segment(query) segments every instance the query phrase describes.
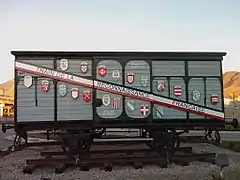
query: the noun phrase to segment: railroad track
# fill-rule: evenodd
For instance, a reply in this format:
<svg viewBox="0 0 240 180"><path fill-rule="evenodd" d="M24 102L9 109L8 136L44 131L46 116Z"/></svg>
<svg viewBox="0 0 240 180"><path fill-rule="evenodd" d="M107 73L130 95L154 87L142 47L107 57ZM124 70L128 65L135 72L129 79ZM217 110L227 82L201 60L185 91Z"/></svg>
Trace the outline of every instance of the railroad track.
<svg viewBox="0 0 240 180"><path fill-rule="evenodd" d="M149 143L153 142L152 138L148 138L130 137L118 136L113 138L113 136L111 139L107 139L107 137L102 138L98 139L95 139L94 144L99 145L132 145L136 144ZM49 146L60 145L62 144L58 141L56 140L50 140L52 141L47 141L31 142L20 144L17 147L11 146L6 150L0 150L0 158L5 156L9 154L14 151L18 151L23 149L27 147L45 146ZM180 136L180 141L182 142L201 143L206 143L217 144L213 141L207 141L204 137L200 136Z"/></svg>
<svg viewBox="0 0 240 180"><path fill-rule="evenodd" d="M187 165L191 162L196 161L201 161L214 163L215 153L205 153L197 154L192 152L192 147L181 147L173 149L169 154L163 151L159 153L153 149L150 148L145 145L140 146L126 144L126 146L120 145L107 145L101 146L95 144L90 151L89 155L79 159L68 158L63 151L44 151L39 154L43 157L39 159L26 159L26 165L23 169L23 173L33 173L36 168L46 166L50 167L55 168L55 173L63 173L67 168L71 166L78 167L84 171L91 169L89 168L98 167L102 168L106 171L112 171L113 166L124 165L131 165L135 168L142 168L144 165L153 164L160 166L162 168L167 168L169 163L174 163L182 165ZM171 152L174 152L174 156L171 156Z"/></svg>
<svg viewBox="0 0 240 180"><path fill-rule="evenodd" d="M145 165L150 164L154 164L159 166L163 168L168 166L169 163L174 163L182 165L187 165L191 162L196 161L201 161L215 163L215 154L211 153L207 153L197 154L192 152L192 147L184 147L176 148L171 152L175 152L174 156L171 156L171 153L161 152L162 153L157 152L153 149L148 147L146 144L154 141L150 138L128 137L118 137L111 139L101 138L99 139L95 139L90 151L89 156L86 156L86 158L77 159L69 158L64 151L57 151L51 152L47 151L39 152L42 158L38 159L26 159L26 165L23 169L23 173L33 173L36 168L45 166L49 166L55 168L55 173L63 173L69 166L80 167L81 170L88 170L93 167L100 167L108 171L112 170L113 166L118 165L131 165L136 168L141 168ZM35 142L31 142L23 145L19 150L20 150L26 147L37 146L59 146L62 144L56 140L55 141ZM179 137L182 142L192 142L199 143L206 142L210 143L210 141L206 141L203 137L188 136Z"/></svg>

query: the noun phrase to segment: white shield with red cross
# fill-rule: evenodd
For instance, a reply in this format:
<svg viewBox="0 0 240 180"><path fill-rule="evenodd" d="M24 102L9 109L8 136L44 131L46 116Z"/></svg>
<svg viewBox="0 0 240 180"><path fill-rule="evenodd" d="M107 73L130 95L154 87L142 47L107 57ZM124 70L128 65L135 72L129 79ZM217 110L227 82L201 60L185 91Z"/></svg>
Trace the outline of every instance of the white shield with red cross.
<svg viewBox="0 0 240 180"><path fill-rule="evenodd" d="M107 73L107 71L106 66L102 65L101 64L98 68L98 74L102 77L104 77Z"/></svg>
<svg viewBox="0 0 240 180"><path fill-rule="evenodd" d="M141 106L141 110L140 110L142 115L145 116L148 114L149 110L148 105L146 104L142 104Z"/></svg>
<svg viewBox="0 0 240 180"><path fill-rule="evenodd" d="M81 62L80 65L80 71L84 74L86 74L88 71L88 63L84 61L85 62Z"/></svg>
<svg viewBox="0 0 240 180"><path fill-rule="evenodd" d="M126 77L126 81L130 84L132 84L134 81L134 73L130 72L132 73L127 73Z"/></svg>
<svg viewBox="0 0 240 180"><path fill-rule="evenodd" d="M112 101L112 107L115 109L119 109L121 105L121 101L120 98L113 98Z"/></svg>
<svg viewBox="0 0 240 180"><path fill-rule="evenodd" d="M83 100L86 102L90 102L91 100L91 91L87 90L88 91L84 91L83 94Z"/></svg>
<svg viewBox="0 0 240 180"><path fill-rule="evenodd" d="M42 80L41 83L41 91L44 92L48 92L50 88L50 82L47 80Z"/></svg>
<svg viewBox="0 0 240 180"><path fill-rule="evenodd" d="M211 97L211 102L214 106L215 105L219 103L219 98L218 94L212 94Z"/></svg>
<svg viewBox="0 0 240 180"><path fill-rule="evenodd" d="M174 94L177 98L178 97L182 95L182 87L180 86L174 86Z"/></svg>
<svg viewBox="0 0 240 180"><path fill-rule="evenodd" d="M163 92L165 89L165 84L164 80L161 80L157 81L157 90L161 92Z"/></svg>
<svg viewBox="0 0 240 180"><path fill-rule="evenodd" d="M71 91L71 95L73 99L78 99L79 95L79 89L77 88L72 88Z"/></svg>

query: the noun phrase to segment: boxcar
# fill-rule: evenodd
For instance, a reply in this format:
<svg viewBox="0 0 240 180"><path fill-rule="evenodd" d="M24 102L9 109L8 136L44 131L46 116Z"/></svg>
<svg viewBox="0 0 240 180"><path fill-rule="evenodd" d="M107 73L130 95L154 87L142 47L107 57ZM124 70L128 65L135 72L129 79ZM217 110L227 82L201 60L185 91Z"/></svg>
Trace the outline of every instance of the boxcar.
<svg viewBox="0 0 240 180"><path fill-rule="evenodd" d="M225 125L224 116L223 89L222 70L222 61L226 53L222 52L132 52L125 51L105 52L92 52L88 51L84 52L22 51L12 51L11 54L15 56L15 131L47 130L52 129L75 130L101 128L153 128L157 129L166 128L193 128L197 127L212 128L221 128Z"/></svg>

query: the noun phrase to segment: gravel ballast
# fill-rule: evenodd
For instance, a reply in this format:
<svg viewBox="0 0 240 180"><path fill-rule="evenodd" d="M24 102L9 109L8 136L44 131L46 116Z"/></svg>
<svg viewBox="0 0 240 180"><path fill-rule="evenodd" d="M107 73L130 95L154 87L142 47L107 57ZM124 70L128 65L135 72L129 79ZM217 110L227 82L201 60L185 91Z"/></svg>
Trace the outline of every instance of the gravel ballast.
<svg viewBox="0 0 240 180"><path fill-rule="evenodd" d="M188 166L181 166L173 164L170 165L169 168L161 168L157 166L144 166L143 169L135 169L132 167L124 167L114 166L112 172L106 172L97 168L93 168L86 172L85 171L81 171L77 168L70 168L66 170L63 174L55 174L54 168L36 169L32 175L22 173L23 166L25 165L25 158L39 158L39 153L43 148L36 147L38 148L30 148L17 152L11 154L0 159L0 180L17 180L21 179L32 180L40 180L41 176L46 178L47 177L56 180L102 180L100 179L107 180L157 180L161 179L168 180L183 180L190 179L207 180L211 180L210 172L218 170L218 167L209 163L194 162L189 164ZM189 144L188 142L187 146L193 146L193 151L204 152L211 152L224 153L228 154L231 159L231 165L233 165L240 160L240 153L237 153L208 144Z"/></svg>

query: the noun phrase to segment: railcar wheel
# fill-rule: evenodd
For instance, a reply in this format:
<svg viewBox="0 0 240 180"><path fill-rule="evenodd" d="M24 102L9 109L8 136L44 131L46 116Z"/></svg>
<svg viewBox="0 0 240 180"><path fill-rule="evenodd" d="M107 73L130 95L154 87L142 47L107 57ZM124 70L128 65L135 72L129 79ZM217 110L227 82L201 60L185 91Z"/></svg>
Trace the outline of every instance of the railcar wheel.
<svg viewBox="0 0 240 180"><path fill-rule="evenodd" d="M220 142L221 138L219 131L217 130L214 131L214 139L212 135L213 131L212 129L208 129L210 130L205 130L205 138L207 141L211 141Z"/></svg>
<svg viewBox="0 0 240 180"><path fill-rule="evenodd" d="M232 124L235 129L239 127L239 124L237 118L233 118Z"/></svg>
<svg viewBox="0 0 240 180"><path fill-rule="evenodd" d="M20 149L20 145L22 144L22 139L20 135L19 134L15 134L13 145L13 147L12 151L16 151Z"/></svg>
<svg viewBox="0 0 240 180"><path fill-rule="evenodd" d="M217 131L216 129L214 134L215 140L216 142L220 142L221 138L220 134L218 130Z"/></svg>
<svg viewBox="0 0 240 180"><path fill-rule="evenodd" d="M179 135L176 131L175 129L171 129L170 131L172 132L172 141L173 145L172 143L172 148L179 148L180 146L180 139Z"/></svg>
<svg viewBox="0 0 240 180"><path fill-rule="evenodd" d="M147 142L146 144L151 148L155 148L159 149L167 147L175 148L179 148L180 146L180 140L179 133L177 133L175 129L171 129L167 130L160 130L148 131L149 135L149 137L153 138L153 142Z"/></svg>
<svg viewBox="0 0 240 180"><path fill-rule="evenodd" d="M208 131L209 130L205 129L204 134L206 137L208 135Z"/></svg>
<svg viewBox="0 0 240 180"><path fill-rule="evenodd" d="M65 152L70 159L74 159L76 162L77 163L82 159L88 156L89 155L92 141L91 138L91 134L67 134L62 137L61 144L62 151Z"/></svg>
<svg viewBox="0 0 240 180"><path fill-rule="evenodd" d="M2 127L2 132L5 133L6 133L6 129L7 131L6 126L3 122Z"/></svg>
<svg viewBox="0 0 240 180"><path fill-rule="evenodd" d="M206 140L209 141L213 141L214 140L212 136L212 131L214 130L210 129L206 129L204 133L205 137Z"/></svg>
<svg viewBox="0 0 240 180"><path fill-rule="evenodd" d="M167 156L168 161L170 157L171 159L172 155L173 157L174 155L177 147L178 149L180 145L180 140L179 136L176 132L175 130L171 130L171 132L167 132L166 135L166 139L165 137L166 141L165 145L164 149L165 147L165 152L168 157Z"/></svg>
<svg viewBox="0 0 240 180"><path fill-rule="evenodd" d="M149 129L145 131L149 133L149 137L154 139L152 140L154 141L148 142L147 140L146 144L151 148L158 149L162 147L162 142L160 141L162 141L161 137L162 137L164 132L161 130L153 130Z"/></svg>
<svg viewBox="0 0 240 180"><path fill-rule="evenodd" d="M26 132L24 131L22 132L16 132L14 139L13 145L12 147L12 151L17 151L22 149L23 147L23 140L25 140L25 144L27 144L27 137L28 137Z"/></svg>
<svg viewBox="0 0 240 180"><path fill-rule="evenodd" d="M176 131L175 129L166 129L164 133L166 141L165 144L166 148L179 148L180 146L180 139L179 135Z"/></svg>
<svg viewBox="0 0 240 180"><path fill-rule="evenodd" d="M161 155L165 156L167 155L171 157L172 156L175 154L176 148L179 148L180 144L180 140L179 135L174 129L170 129L168 130L162 130L164 131L156 130L151 132L151 134L153 137L153 143L148 143L149 147L153 148L156 151ZM170 132L168 131L170 130Z"/></svg>

